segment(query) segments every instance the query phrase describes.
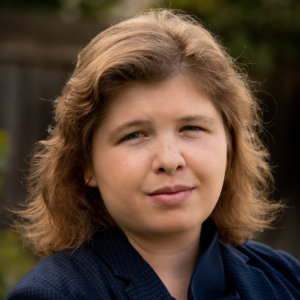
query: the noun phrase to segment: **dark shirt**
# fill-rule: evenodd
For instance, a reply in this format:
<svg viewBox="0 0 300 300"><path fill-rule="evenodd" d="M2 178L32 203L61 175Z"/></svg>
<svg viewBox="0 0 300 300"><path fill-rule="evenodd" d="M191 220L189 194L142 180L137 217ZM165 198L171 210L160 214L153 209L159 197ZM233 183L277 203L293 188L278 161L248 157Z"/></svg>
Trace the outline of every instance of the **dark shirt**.
<svg viewBox="0 0 300 300"><path fill-rule="evenodd" d="M224 299L232 300L240 298L236 292L232 291L227 283L223 261L220 246L218 239L218 232L215 226L211 220L207 220L202 226L201 243L201 248L204 249L197 263L189 286L188 297L189 300L199 300L203 299L208 300Z"/></svg>

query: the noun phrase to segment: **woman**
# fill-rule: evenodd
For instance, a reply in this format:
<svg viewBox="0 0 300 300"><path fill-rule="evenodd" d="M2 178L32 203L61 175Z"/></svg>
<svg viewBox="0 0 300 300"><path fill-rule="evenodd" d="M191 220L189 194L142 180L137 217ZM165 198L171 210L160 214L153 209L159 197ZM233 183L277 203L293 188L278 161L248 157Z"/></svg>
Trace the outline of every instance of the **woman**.
<svg viewBox="0 0 300 300"><path fill-rule="evenodd" d="M268 201L272 183L267 152L256 134L262 129L257 105L247 85L247 81L211 34L191 18L164 10L149 12L111 27L95 37L79 55L76 69L56 102L55 121L47 140L40 143L32 162L27 210L20 212L26 222L22 226L25 235L31 242L37 253L48 256L24 277L11 292L7 299L222 299L300 299L300 264L288 254L248 240L268 226L282 206Z"/></svg>

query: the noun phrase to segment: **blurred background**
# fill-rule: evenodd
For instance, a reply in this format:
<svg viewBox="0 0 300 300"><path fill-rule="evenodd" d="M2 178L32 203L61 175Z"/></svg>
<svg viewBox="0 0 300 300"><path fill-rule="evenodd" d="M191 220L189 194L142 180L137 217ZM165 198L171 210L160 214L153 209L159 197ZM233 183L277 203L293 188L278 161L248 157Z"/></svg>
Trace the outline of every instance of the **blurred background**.
<svg viewBox="0 0 300 300"><path fill-rule="evenodd" d="M285 201L289 207L276 225L276 230L263 232L259 239L275 248L287 250L300 260L300 241L298 233L300 229L300 157L300 11L300 0L171 0L167 1L161 0L0 0L0 201L0 299L4 298L8 291L24 273L28 271L38 260L28 249L24 247L18 234L10 228L12 216L7 209L15 207L25 199L26 193L24 181L34 143L46 137L47 127L52 118L52 102L57 97L72 72L78 51L93 37L108 26L130 16L149 8L165 7L182 9L199 18L200 22L213 32L233 57L246 68L251 79L257 83L257 97L261 99L267 131L264 137L265 142L272 154L276 184L275 199Z"/></svg>

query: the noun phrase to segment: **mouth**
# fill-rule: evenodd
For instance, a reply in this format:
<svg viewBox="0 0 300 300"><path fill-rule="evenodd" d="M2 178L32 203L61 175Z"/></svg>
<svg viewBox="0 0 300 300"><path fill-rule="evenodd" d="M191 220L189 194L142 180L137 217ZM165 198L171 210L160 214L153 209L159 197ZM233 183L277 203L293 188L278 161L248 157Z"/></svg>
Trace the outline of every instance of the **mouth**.
<svg viewBox="0 0 300 300"><path fill-rule="evenodd" d="M151 196L151 195L166 194L172 194L189 190L193 189L194 188L190 186L180 185L177 185L173 186L168 186L160 188L148 194Z"/></svg>
<svg viewBox="0 0 300 300"><path fill-rule="evenodd" d="M149 197L151 198L153 202L159 205L166 206L177 206L185 203L188 199L192 193L194 189L194 187L190 186L180 185L176 185L174 186L168 186L160 188L148 194Z"/></svg>

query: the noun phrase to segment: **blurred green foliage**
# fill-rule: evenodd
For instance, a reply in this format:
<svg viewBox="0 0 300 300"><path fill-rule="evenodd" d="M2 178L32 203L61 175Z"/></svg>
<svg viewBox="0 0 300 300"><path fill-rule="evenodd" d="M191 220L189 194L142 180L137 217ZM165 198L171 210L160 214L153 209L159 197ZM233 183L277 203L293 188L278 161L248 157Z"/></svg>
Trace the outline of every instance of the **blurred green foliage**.
<svg viewBox="0 0 300 300"><path fill-rule="evenodd" d="M37 11L54 11L58 10L61 6L61 0L42 0L44 1L38 0L0 0L0 7L3 9L12 9L18 12L18 10Z"/></svg>
<svg viewBox="0 0 300 300"><path fill-rule="evenodd" d="M9 141L8 140L8 133L5 131L1 129L0 130L0 195L1 195L3 183L3 174L6 162L6 157L7 159Z"/></svg>
<svg viewBox="0 0 300 300"><path fill-rule="evenodd" d="M4 298L9 291L14 285L27 271L33 267L37 260L30 252L22 247L22 243L18 234L10 229L1 229L0 234L0 299L4 299ZM4 187L2 184L3 180L3 174L6 164L9 145L9 137L8 132L0 129L0 195ZM3 209L1 205L0 209Z"/></svg>
<svg viewBox="0 0 300 300"><path fill-rule="evenodd" d="M20 9L24 10L39 11L58 11L66 6L73 7L79 7L83 14L87 15L91 14L92 15L97 11L104 9L120 1L120 0L78 0L42 0L44 1L38 0L0 0L0 6L4 8ZM92 8L95 11L91 11Z"/></svg>
<svg viewBox="0 0 300 300"><path fill-rule="evenodd" d="M241 62L246 63L254 62L255 66L253 68L254 72L264 75L270 73L277 66L283 64L293 64L295 61L300 62L300 43L298 42L300 34L300 0L294 0L182 0L139 0L145 3L144 7L165 7L184 10L198 17L210 30L218 35L230 54ZM0 8L5 9L10 9L14 11L33 11L37 12L44 11L55 13L71 20L83 18L100 20L109 22L109 17L112 9L125 2L125 0L7 0L0 0Z"/></svg>
<svg viewBox="0 0 300 300"><path fill-rule="evenodd" d="M210 30L218 35L230 54L244 63L255 62L254 68L256 73L266 74L271 72L276 65L294 63L295 61L300 62L300 43L298 42L300 34L300 1L295 0L208 0L163 0L159 6L170 7L187 11L197 16Z"/></svg>
<svg viewBox="0 0 300 300"><path fill-rule="evenodd" d="M7 229L8 230L0 230L0 239L1 243L0 252L0 299L4 299L9 291L23 275L27 272L37 263L37 259L27 250L23 246L19 235L15 232L11 230Z"/></svg>
<svg viewBox="0 0 300 300"><path fill-rule="evenodd" d="M121 0L42 0L0 0L0 7L16 11L25 11L36 12L57 13L63 16L67 17L71 20L74 19L83 18L98 19L106 15L110 8L123 1Z"/></svg>
<svg viewBox="0 0 300 300"><path fill-rule="evenodd" d="M5 163L5 159L8 152L8 132L2 129L0 129L0 172L2 172L4 168Z"/></svg>

